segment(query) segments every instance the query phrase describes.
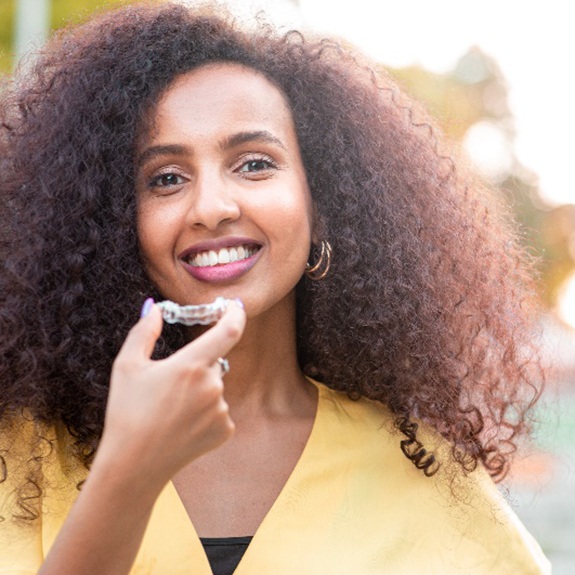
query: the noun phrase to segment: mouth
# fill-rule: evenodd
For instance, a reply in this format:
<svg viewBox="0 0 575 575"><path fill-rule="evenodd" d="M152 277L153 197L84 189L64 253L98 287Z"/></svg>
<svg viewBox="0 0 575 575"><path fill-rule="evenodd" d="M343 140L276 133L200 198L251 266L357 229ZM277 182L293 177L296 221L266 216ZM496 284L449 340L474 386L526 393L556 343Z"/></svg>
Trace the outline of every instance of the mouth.
<svg viewBox="0 0 575 575"><path fill-rule="evenodd" d="M253 244L243 244L232 247L224 247L217 250L210 250L202 251L190 254L186 259L186 263L193 267L197 268L212 267L236 262L248 259L254 255L260 250L260 246Z"/></svg>

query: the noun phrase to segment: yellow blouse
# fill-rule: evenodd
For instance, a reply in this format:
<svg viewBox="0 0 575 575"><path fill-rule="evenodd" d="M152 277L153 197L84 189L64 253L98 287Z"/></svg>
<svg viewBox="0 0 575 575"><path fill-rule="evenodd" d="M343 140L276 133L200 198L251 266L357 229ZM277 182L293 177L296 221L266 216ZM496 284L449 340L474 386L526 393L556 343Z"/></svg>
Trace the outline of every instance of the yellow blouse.
<svg viewBox="0 0 575 575"><path fill-rule="evenodd" d="M481 469L466 478L448 461L446 444L428 429L422 434L426 447L434 446L444 462L438 473L429 479L401 453L399 442L404 436L394 430L392 415L379 404L366 400L356 401L317 383L319 393L318 410L312 431L301 457L279 496L255 534L235 573L239 575L358 575L379 574L402 575L471 575L548 574L552 569L539 547L510 509L485 471ZM54 540L77 494L76 485L82 473L75 461L66 455L69 440L61 430L53 430L58 447L46 457L43 469L45 479L42 518L28 525L12 521L6 511L10 502L8 481L0 487L1 514L7 518L0 525L0 573L23 574L35 573ZM210 575L211 571L200 541L172 483L165 488L157 501L131 574Z"/></svg>

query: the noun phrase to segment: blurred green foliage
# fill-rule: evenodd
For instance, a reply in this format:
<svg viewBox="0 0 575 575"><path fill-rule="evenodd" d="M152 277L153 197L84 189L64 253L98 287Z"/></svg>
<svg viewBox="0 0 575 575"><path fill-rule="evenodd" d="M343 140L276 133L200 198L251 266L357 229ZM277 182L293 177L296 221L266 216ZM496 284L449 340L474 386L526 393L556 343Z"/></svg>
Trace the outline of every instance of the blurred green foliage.
<svg viewBox="0 0 575 575"><path fill-rule="evenodd" d="M85 20L95 11L101 11L111 7L129 3L129 0L52 0L50 8L50 27L52 31L67 25ZM0 72L10 72L12 68L14 36L14 22L16 11L16 0L0 0Z"/></svg>
<svg viewBox="0 0 575 575"><path fill-rule="evenodd" d="M93 13L97 11L103 11L112 7L130 3L128 0L52 0L51 11L51 28L54 30L71 23L77 23L85 20Z"/></svg>
<svg viewBox="0 0 575 575"><path fill-rule="evenodd" d="M8 72L11 68L12 58L13 28L14 26L15 0L0 0L0 71Z"/></svg>

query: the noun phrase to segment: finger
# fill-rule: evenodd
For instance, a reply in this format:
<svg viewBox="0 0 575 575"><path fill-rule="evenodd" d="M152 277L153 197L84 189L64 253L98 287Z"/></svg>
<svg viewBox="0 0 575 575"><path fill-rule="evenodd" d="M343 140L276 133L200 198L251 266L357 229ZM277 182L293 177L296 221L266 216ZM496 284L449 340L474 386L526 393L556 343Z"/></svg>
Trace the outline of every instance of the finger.
<svg viewBox="0 0 575 575"><path fill-rule="evenodd" d="M243 307L233 300L228 305L227 310L215 325L192 342L176 352L172 357L176 361L181 361L188 365L191 358L202 361L207 367L213 365L220 356L225 356L238 342L241 338L245 325L246 317Z"/></svg>
<svg viewBox="0 0 575 575"><path fill-rule="evenodd" d="M154 304L146 315L139 320L130 331L122 347L118 356L130 356L144 359L148 359L151 357L155 344L161 333L163 325L163 321L161 312L157 305Z"/></svg>

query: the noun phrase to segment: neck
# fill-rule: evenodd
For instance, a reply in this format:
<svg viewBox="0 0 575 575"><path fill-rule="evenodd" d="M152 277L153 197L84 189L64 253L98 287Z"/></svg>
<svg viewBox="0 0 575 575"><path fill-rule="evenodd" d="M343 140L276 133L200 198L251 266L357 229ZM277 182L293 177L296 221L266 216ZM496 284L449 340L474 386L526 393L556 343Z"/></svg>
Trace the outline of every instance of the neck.
<svg viewBox="0 0 575 575"><path fill-rule="evenodd" d="M283 304L278 305L248 321L241 342L227 355L230 365L230 371L225 377L225 398L229 405L232 416L236 421L245 417L273 417L298 414L304 416L315 409L315 388L305 379L297 362L295 314L295 295L291 295Z"/></svg>

